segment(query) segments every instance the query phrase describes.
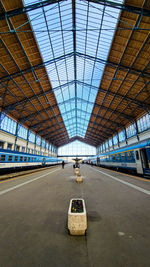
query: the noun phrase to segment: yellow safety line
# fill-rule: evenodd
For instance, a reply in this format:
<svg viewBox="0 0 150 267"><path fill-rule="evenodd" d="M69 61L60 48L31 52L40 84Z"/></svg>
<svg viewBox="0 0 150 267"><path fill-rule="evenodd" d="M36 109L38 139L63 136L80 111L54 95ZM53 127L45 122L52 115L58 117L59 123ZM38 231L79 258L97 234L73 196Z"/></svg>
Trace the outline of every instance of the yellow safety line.
<svg viewBox="0 0 150 267"><path fill-rule="evenodd" d="M139 178L139 177L126 174L123 173L118 171L106 169L106 170L111 171L117 173L119 173L125 176L129 176L130 178L134 178L140 180L150 182L150 180L142 178Z"/></svg>
<svg viewBox="0 0 150 267"><path fill-rule="evenodd" d="M9 179L5 179L4 181L0 181L0 183L3 183L8 182L12 180L17 180L23 177L28 175L29 176L36 174L42 171L43 170L39 171L33 173L21 175L21 176L14 178L13 177ZM15 176L14 175L14 177L15 177Z"/></svg>

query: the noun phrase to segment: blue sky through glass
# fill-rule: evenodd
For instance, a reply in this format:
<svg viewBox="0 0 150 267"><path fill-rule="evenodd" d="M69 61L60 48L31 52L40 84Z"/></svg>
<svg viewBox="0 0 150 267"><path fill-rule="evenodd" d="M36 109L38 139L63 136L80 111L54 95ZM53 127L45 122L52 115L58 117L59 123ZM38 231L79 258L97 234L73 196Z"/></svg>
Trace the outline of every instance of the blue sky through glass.
<svg viewBox="0 0 150 267"><path fill-rule="evenodd" d="M76 66L77 76L75 81L74 62L73 33L72 30L72 0L69 0L46 6L33 11L28 14L44 63L45 62L53 59L53 63L45 65L59 106L69 137L79 136L84 138L97 94L100 83L114 34L120 11L111 7L107 7L103 5L85 1L76 0ZM24 0L25 5L26 5L43 1L36 1ZM122 3L122 0L113 1L114 2ZM75 89L76 88L77 94L75 94Z"/></svg>

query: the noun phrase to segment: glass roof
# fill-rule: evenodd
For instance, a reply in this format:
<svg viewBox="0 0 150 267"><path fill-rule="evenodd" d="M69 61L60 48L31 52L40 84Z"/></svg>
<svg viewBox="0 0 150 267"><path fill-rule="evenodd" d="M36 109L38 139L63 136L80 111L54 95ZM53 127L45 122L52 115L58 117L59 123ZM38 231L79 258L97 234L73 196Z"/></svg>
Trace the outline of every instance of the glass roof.
<svg viewBox="0 0 150 267"><path fill-rule="evenodd" d="M112 41L119 15L119 10L111 7L82 0L76 0L76 7L74 12L71 0L67 0L59 3L55 3L29 12L29 18L44 62L57 100L69 137L79 136L84 138L96 97ZM25 5L36 3L43 1L38 1L24 0ZM114 1L116 3L122 3L122 0Z"/></svg>
<svg viewBox="0 0 150 267"><path fill-rule="evenodd" d="M80 141L76 140L77 141L74 141L66 145L62 146L58 148L58 155L61 156L68 156L66 155L76 156L83 155L81 156L87 155L88 157L88 155L92 156L96 155L96 149L95 147L84 143Z"/></svg>

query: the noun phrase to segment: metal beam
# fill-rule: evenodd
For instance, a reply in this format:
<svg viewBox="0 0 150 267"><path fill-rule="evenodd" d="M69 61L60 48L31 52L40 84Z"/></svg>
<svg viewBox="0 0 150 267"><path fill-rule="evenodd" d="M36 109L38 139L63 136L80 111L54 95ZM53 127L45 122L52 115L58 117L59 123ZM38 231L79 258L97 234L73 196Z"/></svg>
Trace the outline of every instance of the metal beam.
<svg viewBox="0 0 150 267"><path fill-rule="evenodd" d="M90 134L90 136L89 138L86 134L85 138L88 140L94 139L96 141L94 141L97 145L99 142L103 142L110 137L110 135L107 137L103 137L103 139L98 135L94 133ZM93 140L92 141L93 143Z"/></svg>
<svg viewBox="0 0 150 267"><path fill-rule="evenodd" d="M73 40L73 44L74 60L74 72L75 88L75 108L76 110L75 109L76 125L76 136L77 134L77 82L76 84L77 76L77 69L76 54L76 0L72 0L72 24Z"/></svg>
<svg viewBox="0 0 150 267"><path fill-rule="evenodd" d="M134 28L133 28L127 43L123 53L122 54L122 58L121 56L120 63L118 65L117 69L116 69L114 77L115 77L116 74L118 70L122 59L126 51L127 46L128 48L128 43L129 43L132 37L134 32ZM135 59L131 66L130 67L123 81L122 80L122 84L130 71L131 73L131 71L138 56L141 52L143 47L144 47L145 44L149 37L147 37L143 45L142 46L142 47L138 53L138 54ZM140 14L137 19L135 26L137 26L141 18L141 14ZM99 110L97 115L99 115L102 108L102 105ZM113 80L112 80L109 86L108 90L108 92L110 87L111 89L111 85L113 81ZM112 113L109 117L110 120L114 112L112 112ZM104 100L105 102L106 97L108 93L106 93ZM142 76L142 72L141 72L137 79L140 77L141 74ZM129 105L129 103L126 108L123 110L125 111ZM129 91L128 89L128 92L127 93L131 90L132 86ZM108 108L110 107L111 103L110 103ZM107 109L104 115L105 117L105 115L107 111ZM121 104L119 103L117 107ZM115 95L113 98L114 100ZM122 98L121 103L123 100ZM144 71L146 69L145 67ZM135 80L134 84L136 82ZM132 119L129 120L132 121ZM119 90L118 88L118 90L117 93ZM118 114L118 116L117 119L119 116ZM121 88L121 85L120 86ZM87 130L88 132L88 129Z"/></svg>
<svg viewBox="0 0 150 267"><path fill-rule="evenodd" d="M58 136L56 140L56 138L54 139L55 138L50 138L42 136L44 137L41 137L47 139L45 140L53 144L58 147L59 145L57 144L63 141L64 142L68 142L69 139L65 139L62 135L62 137ZM60 137L60 138L59 139L59 137Z"/></svg>
<svg viewBox="0 0 150 267"><path fill-rule="evenodd" d="M18 120L23 123L24 122L27 120L29 120L33 117L37 117L35 116L39 114L39 112L41 113L45 111L48 111L50 108L49 107L41 110L39 110L39 111L29 115L30 116L23 117L22 119ZM115 111L109 108L103 106L102 108L115 113L122 116L123 117L127 119L132 120L135 118L124 113L122 113L116 110ZM14 104L6 107L3 109L6 113L6 111L8 112L16 108L16 106L22 105L24 103L21 101L19 102ZM73 98L72 98L68 100L62 102L58 105L53 105L52 108L58 107L60 105L66 104L70 102L71 101L75 101L75 97ZM77 97L77 100L87 103L92 104L93 106L93 102L87 101L81 98ZM98 107L100 107L102 106L96 103L94 105ZM95 114L91 114L91 115L96 116ZM102 118L104 118L99 115L98 116ZM119 127L122 125L118 125ZM42 95L41 93L40 95ZM35 98L34 96L33 98ZM31 101L31 98L30 99Z"/></svg>
<svg viewBox="0 0 150 267"><path fill-rule="evenodd" d="M50 132L48 128L44 129L40 130L42 131L36 131L36 134L41 136L41 138L45 138L45 139L50 141L51 139L51 143L53 139L57 144L57 141L59 137L61 138L64 138L65 140L67 139L68 141L67 134L65 137L65 130L63 130L63 128L55 130L56 131L52 131ZM46 134L41 134L47 132L48 129L48 133ZM56 133L59 132L61 133ZM53 134L55 135L50 135Z"/></svg>
<svg viewBox="0 0 150 267"><path fill-rule="evenodd" d="M21 118L22 115L22 111L21 113L19 109L19 112L15 107L15 111L19 113ZM1 97L3 102L4 104L4 102L7 103L8 106L9 102L5 100L5 99ZM8 89L8 93L13 96L14 98L15 96L14 97L13 95ZM7 114L7 113L2 107L2 111ZM19 119L18 118L18 123L20 123ZM40 121L38 120L35 118L36 121ZM29 113L28 109L27 112ZM2 87L3 87L3 86L2 85ZM5 87L4 86L4 88L5 88ZM37 112L36 111L36 113L37 113Z"/></svg>
<svg viewBox="0 0 150 267"><path fill-rule="evenodd" d="M1 38L0 41L1 45L5 48L8 54L13 61L17 68L19 68L15 61L14 60L8 49L4 43L3 42ZM16 80L15 82L11 76L10 79L16 87L24 97L26 97L24 93L21 88L20 88L16 82ZM16 103L18 103L18 100L16 96L14 95L13 94L9 88L7 88L7 90L12 97L15 98L16 102L17 101ZM1 68L2 68L4 72L8 73L2 65ZM29 99L30 104L34 107L37 112L38 112L36 108L30 101ZM5 84L4 86L1 82L1 86L5 88ZM5 112L7 112L4 107L3 110ZM16 106L14 108L17 112L16 107ZM27 109L27 111L29 115L29 111ZM20 110L19 113L21 112Z"/></svg>
<svg viewBox="0 0 150 267"><path fill-rule="evenodd" d="M91 141L93 142L97 145L99 141L103 142L106 138L107 137L102 136L100 137L99 135L98 141L97 139L97 135L95 133L91 133L93 134L92 138L96 139L97 141ZM69 142L73 142L73 141L78 139L79 140L82 142L84 142L89 143L89 141L86 142L86 138L83 138L76 135L77 136L71 137L73 138L68 139L68 144ZM48 134L41 136L45 138L47 138L49 136L49 132ZM61 139L60 140L62 141L63 140L63 136L59 138ZM59 135L56 136L58 136L57 138L57 142L58 144L58 139ZM53 140L53 139L54 136L50 137L52 138L51 140Z"/></svg>
<svg viewBox="0 0 150 267"><path fill-rule="evenodd" d="M6 106L4 107L6 108L4 108L6 112L12 111L16 106L22 105L37 98L38 97L44 96L43 95L43 93L40 93L32 96L19 101L20 102L17 102L13 104ZM44 90L45 95L52 93L54 92L52 91L58 90L58 89L68 87L66 86L74 84L74 81L71 81L71 82L63 84L63 85L58 86L54 88L53 89L53 90L51 88L45 91ZM30 116L27 117L23 118L22 117L22 122L28 120L26 119L30 118ZM31 117L35 114L32 115L31 113ZM45 110L47 110L46 108Z"/></svg>
<svg viewBox="0 0 150 267"><path fill-rule="evenodd" d="M20 119L19 120L20 123L25 123L25 121L29 121L32 122L32 118L36 118L36 117L38 114L38 112L34 112L36 113L31 113L29 116L23 117ZM42 120L38 123L37 124L32 126L31 128L34 128L32 129L36 128L36 126L40 125L41 122L41 124L47 121L50 121L50 119L46 119L48 120ZM48 106L47 108L40 110L39 109L39 113L46 112L50 110L50 109ZM62 118L61 114L57 114L59 115L54 115L50 118L53 119L58 118L58 117ZM63 123L63 118L62 121Z"/></svg>
<svg viewBox="0 0 150 267"><path fill-rule="evenodd" d="M91 144L91 143L91 141L89 141L85 138L83 138L79 136L75 136L71 138L70 137L69 142L73 142L77 140L78 140L87 144L90 144L92 145L95 146L97 145L93 145L93 143ZM95 140L93 141L92 142L93 142L96 144L97 144ZM103 140L102 138L101 141Z"/></svg>
<svg viewBox="0 0 150 267"><path fill-rule="evenodd" d="M41 68L55 63L56 62L63 60L66 60L64 59L69 58L73 56L75 54L72 52L70 53L69 53L65 55L59 56L61 57L54 58L50 60L48 60L39 64L37 64L33 66L31 66L23 70L13 73L12 73L8 75L6 75L2 77L0 77L0 81L5 81L10 80L10 77L17 77L22 75L22 73L26 74L26 73L34 71Z"/></svg>
<svg viewBox="0 0 150 267"><path fill-rule="evenodd" d="M32 67L32 66L25 51L19 38L16 32L14 30L14 34L21 47L24 54L26 58L28 63L29 63L30 67ZM27 83L32 91L33 93L34 91L30 84L22 72L19 68L17 64L13 58L12 58L17 67L20 71L24 79ZM39 85L41 89L42 93L45 98L46 101L48 101L42 86L41 87L41 83L39 81ZM53 109L49 103L49 107L53 115L55 116L55 113L54 113ZM9 18L6 19L9 21L9 24L13 30L13 24L11 22ZM44 107L41 102L36 95L35 95L41 107L42 105L43 109ZM37 77L34 69L32 69L32 71L34 75L36 80L37 80ZM58 120L57 119L56 117L57 124L59 125L60 129L61 127ZM11 57L13 56L10 53L8 49L7 50ZM51 119L48 113L47 112L47 116L48 116L50 120ZM1 3L2 10L4 10L3 6ZM57 130L56 126L54 124L54 126L56 129ZM41 117L42 118L41 114L39 113ZM34 106L32 103L32 102L30 103ZM64 133L65 139L66 137ZM4 46L6 45L4 44L3 44ZM37 111L36 107L35 108Z"/></svg>
<svg viewBox="0 0 150 267"><path fill-rule="evenodd" d="M85 58L89 60L91 60L95 62L95 61L104 65L106 65L106 64L112 67L119 68L117 69L124 70L128 70L126 71L130 70L130 72L133 72L135 74L141 74L141 72L144 76L149 78L150 77L150 73L143 71L143 72L134 68L131 69L130 67L120 64L115 63L111 61L102 59L100 58L95 57L82 53L76 52L76 54L78 57Z"/></svg>
<svg viewBox="0 0 150 267"><path fill-rule="evenodd" d="M104 109L109 110L107 111L113 112L129 120L134 120L134 116L133 118L130 114L130 116L124 113L120 112L116 110L114 110L110 108L108 108L104 106L102 106L96 103L91 102L81 98L77 97L77 100L81 101L85 103L92 104L90 105L96 106L100 108L101 107ZM72 98L63 102L59 103L59 105L63 105L64 104L68 103L70 101L75 101L75 97L73 98ZM54 108L55 106L51 106ZM57 104L56 107L57 106L58 106Z"/></svg>
<svg viewBox="0 0 150 267"><path fill-rule="evenodd" d="M25 74L34 70L36 70L42 68L42 67L50 65L65 59L76 55L76 56L88 59L94 61L96 61L105 65L107 65L106 64L116 68L119 66L119 69L123 70L127 70L127 71L131 68L129 67L106 60L105 60L95 57L81 53L77 52L76 53L72 52L71 53L65 54L59 57L55 58L52 59L29 67L23 70L0 77L0 80L5 81L10 80L10 78L11 76L16 77L20 76L23 72ZM136 69L132 68L133 69L129 71L132 72L135 74L141 74L141 71ZM142 75L149 78L150 76L150 74L149 73L144 71L143 73L142 71Z"/></svg>
<svg viewBox="0 0 150 267"><path fill-rule="evenodd" d="M49 134L45 135L43 135L42 138L44 138L48 141L50 142L54 142L58 144L60 142L64 140L66 141L64 142L68 142L69 140L69 138L65 138L65 136L64 135L60 136L60 134L56 135L56 138L55 136L49 137Z"/></svg>
<svg viewBox="0 0 150 267"><path fill-rule="evenodd" d="M0 20L3 20L7 18L5 17L9 18L19 15L24 14L26 13L42 7L45 7L49 5L58 3L63 1L67 1L65 0L44 0L46 1L41 1L37 3L25 6L23 6L19 8L11 10L7 12L1 12L0 15Z"/></svg>
<svg viewBox="0 0 150 267"><path fill-rule="evenodd" d="M103 126L106 130L106 131L100 130L96 130L95 128L88 126L89 129L98 131L98 132L102 133L102 136L104 133L105 136L109 136L111 135L107 134L107 131L110 132L111 134L115 132L114 131L104 126ZM68 126L74 126L75 124L76 123L72 123ZM82 125L79 127L84 130L84 125L82 128ZM86 120L87 122L89 121L87 120ZM70 118L70 120L71 120L71 119ZM91 122L90 121L90 123L91 123Z"/></svg>
<svg viewBox="0 0 150 267"><path fill-rule="evenodd" d="M122 95L118 93L111 92L111 91L100 88L97 87L86 83L85 82L77 81L78 84L86 86L91 88L97 91L104 92L102 93L107 93L109 95L114 96L118 98L119 98L132 102L141 107L144 108L145 111L145 107L149 108L150 110L150 104L147 104L143 102L139 101L135 99L133 99L127 96Z"/></svg>
<svg viewBox="0 0 150 267"><path fill-rule="evenodd" d="M55 125L53 125L48 127L41 129L43 130L37 131L35 132L39 135L41 135L44 131L44 133L48 131L48 135L53 134L54 132L55 136L57 136L57 132L60 132L64 134L65 132L65 128L61 128L57 129L54 131L50 131L50 130L53 126L55 129Z"/></svg>
<svg viewBox="0 0 150 267"><path fill-rule="evenodd" d="M53 59L55 56L54 49L52 40L51 35L49 29L48 22L44 8L45 7L42 7L43 13L43 15L47 31L48 38L47 41L49 43L52 53ZM56 63L56 59L54 62L55 68L56 74L57 72L57 77L59 84L60 86L61 84L58 68L58 65ZM64 97L62 93L62 98L64 102ZM59 125L59 121L57 119L56 117L56 119ZM58 4L59 9L60 11L60 8ZM51 109L51 106L49 103L50 107ZM60 15L60 12L59 13ZM65 54L65 51L64 52ZM62 89L61 90L62 92ZM57 128L56 129L57 131Z"/></svg>
<svg viewBox="0 0 150 267"><path fill-rule="evenodd" d="M106 125L98 125L104 128L108 131L112 133L113 132L114 134L114 130L105 126ZM67 121L67 124L70 120L71 122L73 118L68 118L70 119L65 120L65 124ZM89 122L89 120L85 118L83 120L87 122L88 124ZM69 127L75 124L76 123L72 123L67 126ZM93 124L97 125L98 124L90 121L91 124ZM102 130L99 131L102 132L107 133ZM83 127L84 130L86 128L84 127ZM95 129L94 127L93 130ZM82 128L82 124L81 127ZM91 126L90 128L92 128Z"/></svg>
<svg viewBox="0 0 150 267"><path fill-rule="evenodd" d="M118 3L106 0L83 0L86 2L90 2L103 5L111 7L117 9L140 15L141 13L144 16L150 17L150 10L144 8L140 8L138 7L125 4Z"/></svg>
<svg viewBox="0 0 150 267"><path fill-rule="evenodd" d="M124 127L124 125L120 123L118 123L115 121L110 120L103 117L99 115L98 114L98 118L100 118L104 120L114 124L115 125L119 127ZM77 109L77 113L79 111L84 113L86 115L87 113L90 117L91 115L95 117L97 116L95 114L91 114L91 113L78 108ZM66 112L61 113L62 115L62 116L68 113L69 115L70 112L74 112L75 110L76 109L72 109Z"/></svg>
<svg viewBox="0 0 150 267"><path fill-rule="evenodd" d="M50 126L49 124L48 127L54 127L52 126L54 125L52 121L54 119L56 119L56 116L54 117L55 116L51 117L51 120L49 119L44 120L39 122L40 123L35 124L29 128L32 130L33 130L45 123L50 122L53 124ZM61 118L61 115L60 116ZM58 116L57 117L58 119ZM63 121L62 122L63 124Z"/></svg>
<svg viewBox="0 0 150 267"><path fill-rule="evenodd" d="M143 49L147 43L148 43L150 39L150 35L148 33L147 36L145 38L144 42L141 47L139 51L131 65L130 68L126 74L125 78L124 79L124 80L126 79L128 74L132 69L138 57L141 53L143 50ZM128 94L132 89L138 80L139 78L143 76L143 73L147 68L150 64L150 61L148 64L139 75L130 88L126 94ZM127 47L128 49L128 44L129 44L131 39L133 35L135 30L133 28L132 31L125 48L121 58L120 61L120 63L125 54ZM141 15L139 15L136 21L136 26L138 25L141 19ZM139 96L138 95L144 90L145 86L140 90L140 92L133 98L136 99L134 98ZM130 100L127 104L127 105L124 110L125 111L130 105ZM112 80L109 86L108 91L110 90L111 86L113 81ZM149 109L149 107L145 106L145 111L147 112ZM119 87L118 90L119 91L124 81L122 81L122 82ZM120 103L117 106L117 108L122 104L123 98ZM146 2L146 0L145 1L143 5L143 7L145 6ZM111 118L113 113L112 113L109 118L109 119ZM117 72L117 68L116 71L114 75L115 76ZM119 66L118 67L119 69ZM132 111L131 112L132 114Z"/></svg>

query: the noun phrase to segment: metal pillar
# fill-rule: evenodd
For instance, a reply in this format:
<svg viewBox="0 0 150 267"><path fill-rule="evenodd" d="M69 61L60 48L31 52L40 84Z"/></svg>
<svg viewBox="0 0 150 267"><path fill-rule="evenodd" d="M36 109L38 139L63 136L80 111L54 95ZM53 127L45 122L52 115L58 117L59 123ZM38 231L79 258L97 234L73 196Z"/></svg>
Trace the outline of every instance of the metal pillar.
<svg viewBox="0 0 150 267"><path fill-rule="evenodd" d="M73 44L74 60L74 72L75 88L75 110L76 126L76 136L77 134L77 71L76 56L76 0L72 0L72 24L73 40Z"/></svg>

